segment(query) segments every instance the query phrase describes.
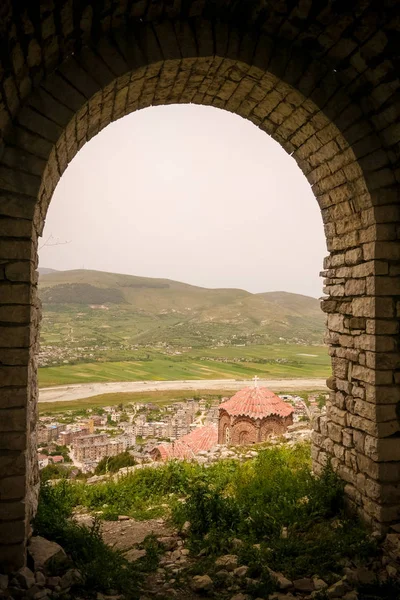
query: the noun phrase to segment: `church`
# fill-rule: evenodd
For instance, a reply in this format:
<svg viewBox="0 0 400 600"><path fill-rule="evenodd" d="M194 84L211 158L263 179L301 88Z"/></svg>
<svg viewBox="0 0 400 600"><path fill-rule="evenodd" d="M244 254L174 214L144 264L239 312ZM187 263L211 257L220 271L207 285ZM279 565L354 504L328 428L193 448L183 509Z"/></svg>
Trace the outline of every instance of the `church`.
<svg viewBox="0 0 400 600"><path fill-rule="evenodd" d="M283 434L293 422L293 407L286 403L271 391L264 387L258 387L256 377L254 387L247 387L241 390L228 400L219 405L218 443L237 446L259 443L265 441L272 435Z"/></svg>

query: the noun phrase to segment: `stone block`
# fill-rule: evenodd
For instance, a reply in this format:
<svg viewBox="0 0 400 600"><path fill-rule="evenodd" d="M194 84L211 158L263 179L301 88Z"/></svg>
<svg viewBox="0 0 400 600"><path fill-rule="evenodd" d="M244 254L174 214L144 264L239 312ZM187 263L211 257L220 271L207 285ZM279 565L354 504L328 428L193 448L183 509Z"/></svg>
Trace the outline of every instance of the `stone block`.
<svg viewBox="0 0 400 600"><path fill-rule="evenodd" d="M364 451L367 456L376 462L391 461L400 461L400 437L377 438L372 436L365 436L365 442Z"/></svg>
<svg viewBox="0 0 400 600"><path fill-rule="evenodd" d="M346 379L348 374L348 361L344 359L340 358L332 358L332 369L334 374L336 378Z"/></svg>
<svg viewBox="0 0 400 600"><path fill-rule="evenodd" d="M399 324L398 320L370 319L366 319L366 333L370 335L376 335L374 334L383 335L396 335L399 331Z"/></svg>
<svg viewBox="0 0 400 600"><path fill-rule="evenodd" d="M353 430L349 428L347 428L343 430L342 435L342 442L344 447L348 448L352 448L353 446Z"/></svg>
<svg viewBox="0 0 400 600"><path fill-rule="evenodd" d="M336 441L334 442L341 443L342 441L342 427L339 425L330 421L328 421L327 426L328 430L328 434L331 440Z"/></svg>
<svg viewBox="0 0 400 600"><path fill-rule="evenodd" d="M4 570L7 572L14 571L20 567L24 566L26 558L25 545L24 541L16 544L12 544L0 545L0 564L4 566Z"/></svg>
<svg viewBox="0 0 400 600"><path fill-rule="evenodd" d="M352 248L345 253L345 256L344 261L346 265L355 265L360 263L363 259L363 252L361 248Z"/></svg>
<svg viewBox="0 0 400 600"><path fill-rule="evenodd" d="M27 446L27 432L26 431L22 432L4 432L0 437L0 451L5 450L9 451L16 450L25 450Z"/></svg>
<svg viewBox="0 0 400 600"><path fill-rule="evenodd" d="M26 412L25 408L10 408L6 409L0 409L0 432L14 432L25 431L27 423ZM0 378L1 376L1 368L0 370Z"/></svg>
<svg viewBox="0 0 400 600"><path fill-rule="evenodd" d="M28 371L27 367L23 366L0 366L0 380L3 386L18 386L22 385L27 384L28 380ZM1 422L0 424L0 431L1 429ZM1 399L0 401L0 407L1 405Z"/></svg>
<svg viewBox="0 0 400 600"><path fill-rule="evenodd" d="M8 327L0 326L0 334L1 346L5 348L22 348L30 346L30 328L28 325L24 326L15 326L17 325Z"/></svg>
<svg viewBox="0 0 400 600"><path fill-rule="evenodd" d="M6 540L8 544L12 544L24 542L26 529L24 520L20 521L6 522L0 522L0 540Z"/></svg>
<svg viewBox="0 0 400 600"><path fill-rule="evenodd" d="M7 501L10 500L18 500L24 498L26 489L25 484L25 476L10 476L0 480L0 498Z"/></svg>
<svg viewBox="0 0 400 600"><path fill-rule="evenodd" d="M327 414L328 418L329 419L335 423L342 426L342 427L346 427L347 423L347 412L338 408L334 406L330 406L327 410ZM328 432L329 430L329 425L328 427Z"/></svg>
<svg viewBox="0 0 400 600"><path fill-rule="evenodd" d="M369 402L374 402L378 404L387 404L396 403L400 402L400 388L394 385L390 386L381 386L365 385L365 399Z"/></svg>

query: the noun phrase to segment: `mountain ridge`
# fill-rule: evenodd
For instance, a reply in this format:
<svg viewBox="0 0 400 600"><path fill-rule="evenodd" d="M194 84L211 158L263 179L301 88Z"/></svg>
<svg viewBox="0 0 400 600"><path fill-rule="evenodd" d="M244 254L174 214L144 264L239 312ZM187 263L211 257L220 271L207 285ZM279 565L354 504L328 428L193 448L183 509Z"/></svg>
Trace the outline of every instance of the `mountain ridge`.
<svg viewBox="0 0 400 600"><path fill-rule="evenodd" d="M134 343L157 343L161 341L178 345L208 345L216 343L232 343L238 339L245 343L263 343L295 341L310 343L321 343L324 327L324 317L317 299L308 296L281 291L275 292L253 293L238 288L206 288L168 279L153 278L99 271L78 269L67 271L55 271L39 276L39 291L46 314L80 315L75 321L86 321L90 329L108 326L101 322L110 321L115 329L120 329L125 321L127 337ZM103 307L101 318L96 316L99 307ZM102 330L101 338L107 337Z"/></svg>

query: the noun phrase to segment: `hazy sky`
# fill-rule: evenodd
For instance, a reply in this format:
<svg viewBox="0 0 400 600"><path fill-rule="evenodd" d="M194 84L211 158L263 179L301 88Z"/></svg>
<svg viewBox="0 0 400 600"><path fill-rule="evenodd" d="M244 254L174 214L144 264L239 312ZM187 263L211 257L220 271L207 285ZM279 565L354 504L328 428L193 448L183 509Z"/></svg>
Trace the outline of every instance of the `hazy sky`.
<svg viewBox="0 0 400 600"><path fill-rule="evenodd" d="M216 108L192 105L150 107L132 114L110 125L81 149L64 174L56 189L49 209L42 243L52 236L49 244L57 240L66 244L43 246L40 252L40 266L64 270L82 268L172 279L206 287L237 287L253 292L284 290L319 297L322 293L322 282L319 276L326 247L320 211L307 181L295 162L272 138L241 117Z"/></svg>

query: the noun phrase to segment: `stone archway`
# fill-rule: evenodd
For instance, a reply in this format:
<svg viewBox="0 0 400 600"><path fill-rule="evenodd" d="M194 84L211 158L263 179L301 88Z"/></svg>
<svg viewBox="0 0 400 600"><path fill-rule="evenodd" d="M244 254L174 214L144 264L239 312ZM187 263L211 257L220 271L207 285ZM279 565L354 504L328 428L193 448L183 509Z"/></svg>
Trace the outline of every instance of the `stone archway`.
<svg viewBox="0 0 400 600"><path fill-rule="evenodd" d="M36 501L35 434L37 389L35 353L38 335L39 313L36 285L37 243L51 197L60 176L79 149L110 122L136 109L155 104L190 102L214 105L246 117L272 136L293 156L308 179L321 209L330 256L325 260L325 309L334 377L330 381L331 395L326 418L315 422L313 457L316 471L329 459L345 482L348 498L366 519L383 528L400 521L400 429L397 407L400 400L400 355L398 351L400 285L399 200L399 84L395 50L400 35L395 6L382 8L379 2L353 2L350 13L342 4L287 3L238 1L230 7L223 1L154 2L66 0L56 3L5 0L0 11L0 81L0 128L2 133L0 167L0 561L14 567L24 563L26 538Z"/></svg>

